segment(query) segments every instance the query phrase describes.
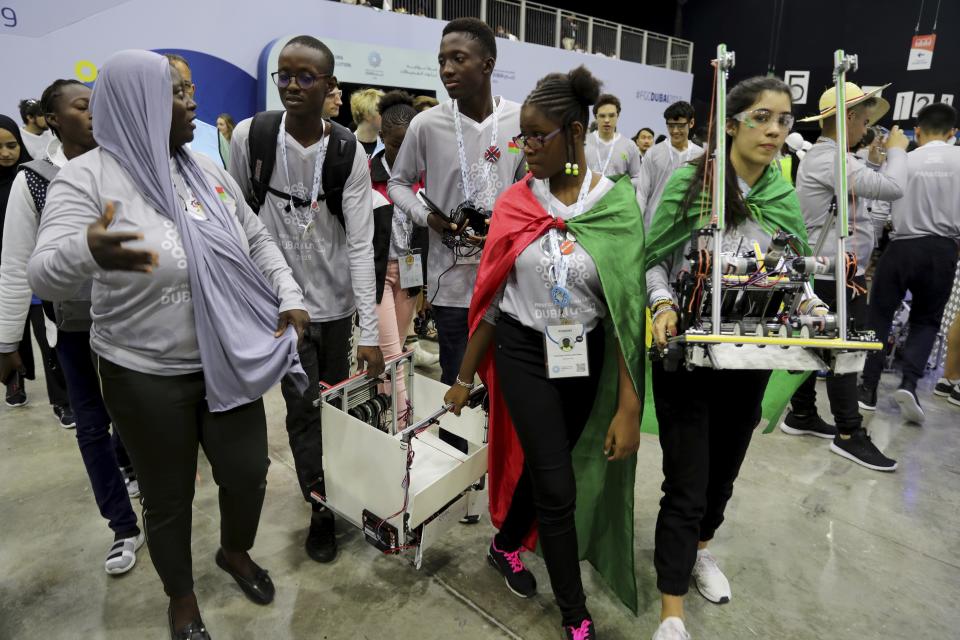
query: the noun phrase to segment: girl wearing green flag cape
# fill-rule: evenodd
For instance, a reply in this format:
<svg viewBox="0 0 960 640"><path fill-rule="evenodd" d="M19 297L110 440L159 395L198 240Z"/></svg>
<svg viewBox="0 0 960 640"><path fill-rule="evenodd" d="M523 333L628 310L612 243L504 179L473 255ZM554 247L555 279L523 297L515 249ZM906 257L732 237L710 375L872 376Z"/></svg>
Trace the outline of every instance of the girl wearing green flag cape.
<svg viewBox="0 0 960 640"><path fill-rule="evenodd" d="M707 547L721 523L754 429L761 417L761 402L771 372L754 370L678 369L669 373L659 361L652 363L652 386L663 454L663 495L655 533L655 563L662 600L661 624L653 640L682 640L690 638L683 625L683 600L692 577L703 597L719 605L731 600L730 584ZM769 247L771 237L780 229L796 236L804 253L809 253L803 219L795 191L772 164L792 126L790 88L777 78L755 77L736 84L727 97L728 120L725 125L728 145L726 219L723 252L736 253L739 247ZM646 262L647 291L653 314L653 334L656 345L663 350L670 335L676 335L678 320L677 295L672 286L681 270L690 266L685 259L693 230L710 223L711 199L704 178L712 173L712 147L699 161L676 171L669 181L649 229ZM826 313L824 305L811 295L800 304L804 313Z"/></svg>
<svg viewBox="0 0 960 640"><path fill-rule="evenodd" d="M643 222L629 177L615 182L588 170L583 149L589 109L599 96L599 83L583 66L567 74L551 74L542 79L523 104L517 147L525 151L531 174L505 192L497 201L479 269L469 315L471 335L457 380L445 396L459 414L478 371L489 392L489 473L492 522L500 529L488 548L488 560L518 597L533 596L537 583L520 558L522 548L533 549L538 538L561 615L564 637L573 640L597 639L597 630L587 609L578 560L589 559L625 603L637 610L633 552L633 490L640 429L644 324Z"/></svg>

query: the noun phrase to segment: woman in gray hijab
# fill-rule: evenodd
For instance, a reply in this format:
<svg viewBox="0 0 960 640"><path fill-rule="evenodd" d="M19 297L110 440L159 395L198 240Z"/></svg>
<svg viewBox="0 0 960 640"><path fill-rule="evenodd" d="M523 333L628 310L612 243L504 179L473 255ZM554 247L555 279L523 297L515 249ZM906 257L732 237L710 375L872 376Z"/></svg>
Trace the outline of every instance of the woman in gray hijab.
<svg viewBox="0 0 960 640"><path fill-rule="evenodd" d="M308 321L300 289L266 229L245 203L239 188L226 171L184 146L192 139L196 104L184 91L181 78L164 57L145 51L123 51L112 56L102 67L91 99L94 132L99 148L69 162L50 185L35 251L28 266L29 285L47 300L67 299L92 280L91 340L105 403L128 450L140 482L149 550L170 602L168 613L171 638L185 640L208 639L193 589L191 550L191 516L199 445L203 447L219 489L221 536L216 561L255 603L269 604L275 589L267 573L250 559L264 496L268 464L266 422L261 396L289 372L305 386L306 379L297 357L297 341Z"/></svg>

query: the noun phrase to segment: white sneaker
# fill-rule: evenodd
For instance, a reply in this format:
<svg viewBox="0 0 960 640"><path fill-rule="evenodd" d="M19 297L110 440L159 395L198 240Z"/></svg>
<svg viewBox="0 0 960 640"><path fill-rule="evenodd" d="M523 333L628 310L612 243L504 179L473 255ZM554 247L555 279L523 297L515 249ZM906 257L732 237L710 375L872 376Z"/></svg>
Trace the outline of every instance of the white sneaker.
<svg viewBox="0 0 960 640"><path fill-rule="evenodd" d="M105 572L111 575L118 575L123 574L131 570L136 565L136 552L143 544L146 539L142 531L138 536L117 540L112 544L105 562Z"/></svg>
<svg viewBox="0 0 960 640"><path fill-rule="evenodd" d="M439 355L431 353L423 349L418 342L413 345L414 354L413 361L415 367L429 367L438 364L439 360Z"/></svg>
<svg viewBox="0 0 960 640"><path fill-rule="evenodd" d="M138 480L134 478L126 477L124 479L126 487L127 492L130 499L136 499L140 497L140 490Z"/></svg>
<svg viewBox="0 0 960 640"><path fill-rule="evenodd" d="M719 568L716 558L712 555L708 549L703 549L697 551L697 558L692 572L699 592L708 600L717 604L725 604L731 600L731 588L728 580Z"/></svg>
<svg viewBox="0 0 960 640"><path fill-rule="evenodd" d="M686 630L682 619L675 617L667 617L660 625L654 635L652 640L690 640L691 636Z"/></svg>

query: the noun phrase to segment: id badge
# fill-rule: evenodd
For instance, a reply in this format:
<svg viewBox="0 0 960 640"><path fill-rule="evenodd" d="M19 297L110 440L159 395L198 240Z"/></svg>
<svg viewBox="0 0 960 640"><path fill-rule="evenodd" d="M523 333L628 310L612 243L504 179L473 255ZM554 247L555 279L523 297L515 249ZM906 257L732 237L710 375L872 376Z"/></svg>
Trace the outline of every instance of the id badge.
<svg viewBox="0 0 960 640"><path fill-rule="evenodd" d="M582 324L578 324L550 325L546 327L544 336L547 374L549 379L589 376L588 354L586 334Z"/></svg>
<svg viewBox="0 0 960 640"><path fill-rule="evenodd" d="M411 250L410 252L398 258L400 282L401 288L406 289L423 286L422 258L419 250Z"/></svg>

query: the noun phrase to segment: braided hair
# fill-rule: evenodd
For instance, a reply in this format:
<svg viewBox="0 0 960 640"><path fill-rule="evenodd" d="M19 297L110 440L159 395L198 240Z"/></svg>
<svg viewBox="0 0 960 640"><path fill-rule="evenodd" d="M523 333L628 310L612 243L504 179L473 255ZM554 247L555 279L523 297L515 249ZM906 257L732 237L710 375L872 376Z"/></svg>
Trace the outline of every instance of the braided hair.
<svg viewBox="0 0 960 640"><path fill-rule="evenodd" d="M581 65L567 73L550 73L539 81L534 89L526 98L524 105L534 106L548 118L557 122L564 128L568 149L568 157L572 160L575 156L573 139L571 135L570 125L578 121L586 132L589 121L590 107L596 103L600 95L601 84L585 66Z"/></svg>
<svg viewBox="0 0 960 640"><path fill-rule="evenodd" d="M86 86L85 84L75 79L58 79L48 86L43 92L39 103L40 107L40 114L54 113L56 109L56 101L61 97L64 87L75 85ZM56 128L51 126L50 129L59 140L60 137L59 133Z"/></svg>
<svg viewBox="0 0 960 640"><path fill-rule="evenodd" d="M414 106L414 98L407 92L400 90L395 90L387 93L379 99L378 110L381 116L381 128L408 127L413 118L418 112Z"/></svg>

